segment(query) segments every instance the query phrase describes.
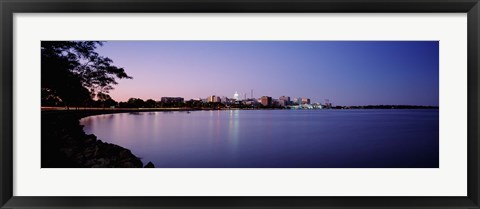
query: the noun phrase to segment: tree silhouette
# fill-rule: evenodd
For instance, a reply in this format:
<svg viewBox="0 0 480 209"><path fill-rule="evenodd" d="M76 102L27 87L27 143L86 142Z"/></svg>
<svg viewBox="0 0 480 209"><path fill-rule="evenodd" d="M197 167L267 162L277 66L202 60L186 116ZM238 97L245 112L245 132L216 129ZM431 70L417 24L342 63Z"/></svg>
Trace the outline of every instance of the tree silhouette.
<svg viewBox="0 0 480 209"><path fill-rule="evenodd" d="M131 98L127 101L126 105L128 105L125 107L134 108L143 108L145 105L145 101L139 98Z"/></svg>
<svg viewBox="0 0 480 209"><path fill-rule="evenodd" d="M151 108L155 108L156 106L156 101L152 99L149 99L145 101L145 103L146 107Z"/></svg>
<svg viewBox="0 0 480 209"><path fill-rule="evenodd" d="M100 92L97 94L97 98L101 105L101 107L105 107L116 106L117 104L117 102L110 97L110 95Z"/></svg>
<svg viewBox="0 0 480 209"><path fill-rule="evenodd" d="M42 94L42 102L45 96L51 98L59 98L66 106L81 105L85 105L97 96L100 96L99 100L106 99L105 95L108 95L109 91L113 89L113 85L117 84L116 78L121 79L125 78L129 79L133 78L126 74L124 69L113 65L113 61L107 57L100 56L95 50L98 46L102 46L104 42L94 41L41 41L41 81L42 93L48 92L50 94Z"/></svg>

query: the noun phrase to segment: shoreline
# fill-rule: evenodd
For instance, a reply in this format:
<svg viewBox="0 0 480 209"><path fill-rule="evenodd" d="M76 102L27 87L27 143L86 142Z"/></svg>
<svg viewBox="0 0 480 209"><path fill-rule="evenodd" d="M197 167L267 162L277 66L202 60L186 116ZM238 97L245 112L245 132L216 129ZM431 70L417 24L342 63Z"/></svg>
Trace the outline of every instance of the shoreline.
<svg viewBox="0 0 480 209"><path fill-rule="evenodd" d="M42 108L41 113L41 167L44 168L153 168L156 166L151 162L143 163L140 157L136 156L128 149L115 144L104 142L95 135L85 133L79 121L83 118L99 115L123 113L144 112L195 111L229 110L227 109L176 109L172 108L166 109L154 108L145 108L141 109L135 108L122 109L98 108L46 109Z"/></svg>
<svg viewBox="0 0 480 209"><path fill-rule="evenodd" d="M83 112L89 114L95 115L104 114L119 113L138 112L152 112L175 111L200 111L223 110L391 110L426 109L439 109L439 106L422 106L400 105L368 105L366 106L337 106L330 108L274 108L276 107L268 108L102 108L80 107L71 107L68 109L65 107L41 107L41 112ZM104 112L102 113L95 113L97 112Z"/></svg>
<svg viewBox="0 0 480 209"><path fill-rule="evenodd" d="M80 119L90 116L115 113L120 113L126 111L107 111L97 110L81 111L77 110L71 111L65 111L41 111L41 167L44 168L154 168L153 163L149 162L144 164L141 160L141 158L136 156L128 149L118 145L104 142L93 134L86 134L80 124Z"/></svg>

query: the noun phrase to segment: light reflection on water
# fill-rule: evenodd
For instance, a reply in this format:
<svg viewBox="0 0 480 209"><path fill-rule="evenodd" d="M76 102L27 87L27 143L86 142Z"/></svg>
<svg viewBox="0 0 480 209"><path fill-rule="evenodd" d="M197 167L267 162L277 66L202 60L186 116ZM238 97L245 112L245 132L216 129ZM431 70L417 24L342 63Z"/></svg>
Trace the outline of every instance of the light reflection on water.
<svg viewBox="0 0 480 209"><path fill-rule="evenodd" d="M101 140L128 148L145 163L152 160L156 167L174 168L216 167L259 168L289 168L378 167L438 167L438 110L268 110L231 110L227 111L156 112L124 113L93 116L81 119L85 132L95 134Z"/></svg>

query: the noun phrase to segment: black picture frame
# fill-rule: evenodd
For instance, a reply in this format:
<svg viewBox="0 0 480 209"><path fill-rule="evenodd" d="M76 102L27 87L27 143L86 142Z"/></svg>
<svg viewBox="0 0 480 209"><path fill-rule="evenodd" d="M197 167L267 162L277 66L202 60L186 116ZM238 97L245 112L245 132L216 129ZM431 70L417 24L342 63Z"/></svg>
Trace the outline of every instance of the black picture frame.
<svg viewBox="0 0 480 209"><path fill-rule="evenodd" d="M0 202L1 208L189 208L350 208L463 208L467 209L480 208L479 141L479 70L480 51L479 33L480 7L479 0L321 0L143 0L139 1L131 0L86 0L82 1L74 0L0 0L1 18L1 54L0 58L1 68L0 80L1 120L0 132L1 136L0 151ZM13 13L86 13L154 13L158 12L173 13L202 12L225 13L278 13L282 12L293 13L398 13L467 13L468 23L468 195L464 197L310 197L27 197L13 196L13 153L12 149L13 139L13 111L15 107L13 103Z"/></svg>

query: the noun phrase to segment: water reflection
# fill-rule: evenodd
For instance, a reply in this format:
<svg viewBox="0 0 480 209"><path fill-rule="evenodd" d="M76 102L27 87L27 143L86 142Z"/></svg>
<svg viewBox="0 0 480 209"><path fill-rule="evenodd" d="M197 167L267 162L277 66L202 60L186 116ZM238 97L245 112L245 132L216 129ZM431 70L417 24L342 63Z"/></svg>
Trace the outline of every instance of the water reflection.
<svg viewBox="0 0 480 209"><path fill-rule="evenodd" d="M228 140L229 138L231 142L230 144L234 155L235 154L236 154L238 143L240 121L238 117L239 115L239 111L241 110L230 110L230 114L228 128Z"/></svg>
<svg viewBox="0 0 480 209"><path fill-rule="evenodd" d="M99 139L128 148L145 162L151 161L158 167L174 168L217 167L260 168L276 168L281 167L290 168L301 167L305 168L340 167L438 167L438 110L370 110L332 111L324 110L320 111L242 110L216 111L193 111L189 113L182 112L126 113L93 116L82 119L81 124L85 125L84 130L88 133L94 133Z"/></svg>

